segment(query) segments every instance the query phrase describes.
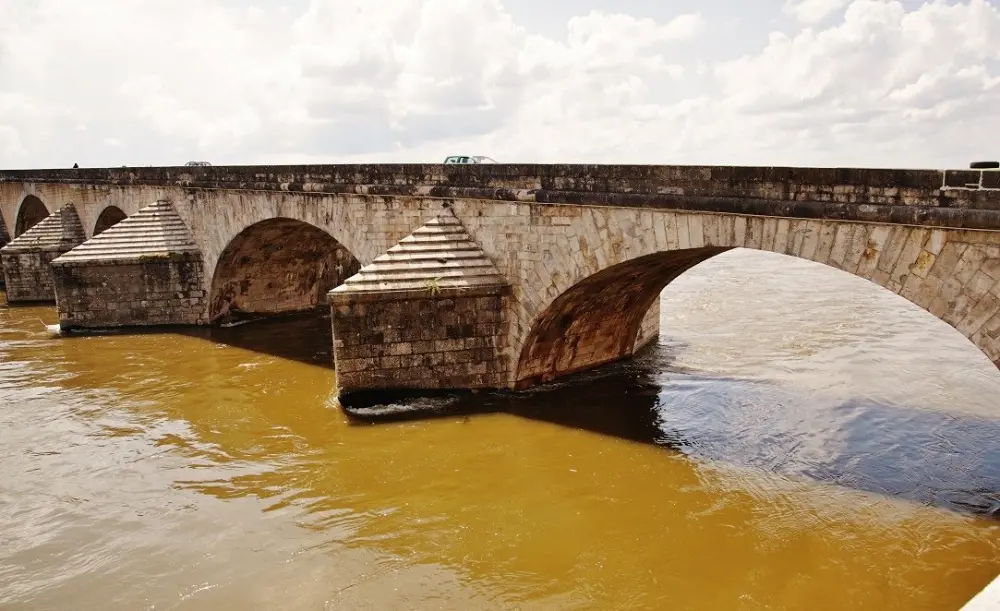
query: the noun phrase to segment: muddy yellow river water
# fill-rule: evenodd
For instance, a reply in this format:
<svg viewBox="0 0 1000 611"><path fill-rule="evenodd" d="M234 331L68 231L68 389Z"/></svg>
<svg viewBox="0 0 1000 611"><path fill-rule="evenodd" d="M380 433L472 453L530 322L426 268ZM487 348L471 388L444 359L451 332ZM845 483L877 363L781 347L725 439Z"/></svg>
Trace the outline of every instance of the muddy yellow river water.
<svg viewBox="0 0 1000 611"><path fill-rule="evenodd" d="M1000 572L1000 373L957 332L892 294L840 272L774 255L736 251L707 262L682 277L665 292L661 342L635 363L608 368L549 389L516 397L485 395L439 403L437 416L370 421L349 417L334 405L328 319L300 318L208 331L50 338L42 324L56 322L54 307L0 308L0 610L416 609L674 609L678 610L835 609L956 609Z"/></svg>

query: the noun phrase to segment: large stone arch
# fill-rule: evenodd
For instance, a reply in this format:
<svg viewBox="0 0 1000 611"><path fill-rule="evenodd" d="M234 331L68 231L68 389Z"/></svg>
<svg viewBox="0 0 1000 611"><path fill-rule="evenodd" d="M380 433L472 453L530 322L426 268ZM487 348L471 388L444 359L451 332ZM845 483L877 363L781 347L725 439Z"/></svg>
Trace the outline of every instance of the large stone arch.
<svg viewBox="0 0 1000 611"><path fill-rule="evenodd" d="M1000 232L963 230L818 220L606 208L570 213L571 222L562 224L567 246L551 245L528 275L522 270L510 341L514 385L521 388L627 357L637 348L636 337L661 290L684 271L711 257L736 247L765 250L819 262L869 280L911 301L956 328L1000 368Z"/></svg>
<svg viewBox="0 0 1000 611"><path fill-rule="evenodd" d="M95 223L91 237L96 236L120 222L127 217L126 213L119 207L112 205L107 205L100 213Z"/></svg>
<svg viewBox="0 0 1000 611"><path fill-rule="evenodd" d="M206 269L214 269L223 251L236 236L255 223L277 218L295 219L322 229L333 236L363 264L369 263L434 215L439 206L426 211L418 207L412 210L406 204L383 197L339 194L324 194L226 190L189 192L179 190L166 193L162 196L171 199L195 238L203 254Z"/></svg>
<svg viewBox="0 0 1000 611"><path fill-rule="evenodd" d="M214 322L226 316L238 313L253 315L271 315L311 310L326 302L326 293L361 268L357 258L326 231L306 222L286 217L277 217L256 222L240 231L223 249L214 268L210 287L209 318Z"/></svg>
<svg viewBox="0 0 1000 611"><path fill-rule="evenodd" d="M19 204L15 216L14 239L30 229L39 222L50 215L50 211L41 199L32 194L28 194L23 198Z"/></svg>

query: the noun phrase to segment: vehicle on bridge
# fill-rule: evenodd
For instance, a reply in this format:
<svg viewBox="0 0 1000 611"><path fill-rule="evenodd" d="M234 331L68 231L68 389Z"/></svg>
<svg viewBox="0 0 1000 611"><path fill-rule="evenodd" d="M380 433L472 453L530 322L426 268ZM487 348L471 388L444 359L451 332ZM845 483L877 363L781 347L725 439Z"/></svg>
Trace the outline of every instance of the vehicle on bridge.
<svg viewBox="0 0 1000 611"><path fill-rule="evenodd" d="M190 161L186 163L185 162L185 166L211 166L211 163L206 161Z"/></svg>
<svg viewBox="0 0 1000 611"><path fill-rule="evenodd" d="M473 164L498 163L493 159L486 156L449 156L444 160L444 164Z"/></svg>

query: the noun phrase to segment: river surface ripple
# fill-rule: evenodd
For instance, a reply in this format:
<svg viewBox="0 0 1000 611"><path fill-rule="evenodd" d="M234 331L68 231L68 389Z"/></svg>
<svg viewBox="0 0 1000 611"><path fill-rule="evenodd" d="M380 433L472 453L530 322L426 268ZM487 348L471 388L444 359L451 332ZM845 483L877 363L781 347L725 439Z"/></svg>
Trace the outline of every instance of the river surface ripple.
<svg viewBox="0 0 1000 611"><path fill-rule="evenodd" d="M250 324L236 328L50 339L42 325L57 320L53 307L0 308L0 610L400 609L676 609L709 610L806 609L956 609L1000 572L1000 372L956 331L897 296L844 273L777 255L736 250L706 262L677 280L664 294L660 343L635 360L515 397L487 393L433 404L437 416L363 422L334 407L328 319L306 318Z"/></svg>

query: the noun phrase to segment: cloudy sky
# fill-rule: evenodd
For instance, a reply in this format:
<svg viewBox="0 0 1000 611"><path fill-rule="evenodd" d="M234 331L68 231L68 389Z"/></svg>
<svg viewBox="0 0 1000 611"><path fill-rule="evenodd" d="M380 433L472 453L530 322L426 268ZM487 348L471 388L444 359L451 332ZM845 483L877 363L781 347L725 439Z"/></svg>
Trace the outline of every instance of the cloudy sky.
<svg viewBox="0 0 1000 611"><path fill-rule="evenodd" d="M381 161L438 162L449 154L487 154L501 161L923 167L966 167L971 160L1000 158L1000 0L241 0L0 0L0 168L176 164L195 159L225 164Z"/></svg>

